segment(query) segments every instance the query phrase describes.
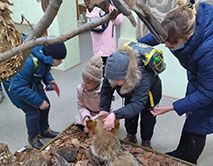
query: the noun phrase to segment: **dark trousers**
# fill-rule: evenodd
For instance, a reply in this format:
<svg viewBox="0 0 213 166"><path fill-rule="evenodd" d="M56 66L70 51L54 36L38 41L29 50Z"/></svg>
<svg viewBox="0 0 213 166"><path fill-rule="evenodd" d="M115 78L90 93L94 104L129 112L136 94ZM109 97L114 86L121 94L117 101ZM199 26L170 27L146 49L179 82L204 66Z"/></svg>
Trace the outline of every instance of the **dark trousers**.
<svg viewBox="0 0 213 166"><path fill-rule="evenodd" d="M156 117L155 117L151 114L150 109L144 109L140 114L140 125L141 139L144 140L151 140L153 133L154 127L156 123ZM126 119L125 120L125 127L128 134L135 134L137 133L138 123L139 115L136 116L132 118Z"/></svg>
<svg viewBox="0 0 213 166"><path fill-rule="evenodd" d="M101 57L103 62L103 78L105 73L105 68L106 62L108 57Z"/></svg>
<svg viewBox="0 0 213 166"><path fill-rule="evenodd" d="M0 91L2 91L2 83L0 81Z"/></svg>
<svg viewBox="0 0 213 166"><path fill-rule="evenodd" d="M41 110L37 108L31 107L32 108L25 109L23 110L25 114L27 130L29 136L35 136L41 133L39 132L46 129L49 127L48 117L49 113L49 108L44 110Z"/></svg>
<svg viewBox="0 0 213 166"><path fill-rule="evenodd" d="M192 163L197 164L197 161L204 148L206 140L206 135L202 135L191 133L186 131L182 131L181 137L179 143L179 144L176 150L172 152L167 153L167 154L181 159Z"/></svg>

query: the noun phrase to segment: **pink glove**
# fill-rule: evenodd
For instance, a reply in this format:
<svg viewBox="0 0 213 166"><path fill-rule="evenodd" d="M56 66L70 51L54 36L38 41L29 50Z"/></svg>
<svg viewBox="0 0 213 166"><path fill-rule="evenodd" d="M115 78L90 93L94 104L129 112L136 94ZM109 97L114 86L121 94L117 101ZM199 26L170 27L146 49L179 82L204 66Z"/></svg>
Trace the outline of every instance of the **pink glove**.
<svg viewBox="0 0 213 166"><path fill-rule="evenodd" d="M114 113L110 113L104 120L104 129L108 130L112 130L114 128L115 118L116 120L115 115Z"/></svg>

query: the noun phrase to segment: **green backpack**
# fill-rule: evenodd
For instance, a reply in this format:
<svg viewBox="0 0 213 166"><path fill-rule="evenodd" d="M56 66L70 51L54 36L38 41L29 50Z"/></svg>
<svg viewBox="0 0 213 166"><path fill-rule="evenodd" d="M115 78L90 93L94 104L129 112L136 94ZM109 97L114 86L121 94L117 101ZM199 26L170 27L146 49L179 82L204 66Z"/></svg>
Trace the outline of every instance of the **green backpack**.
<svg viewBox="0 0 213 166"><path fill-rule="evenodd" d="M157 74L161 73L166 69L166 65L164 61L163 54L161 50L154 48L151 47L147 45L142 43L132 42L131 41L127 43L123 46L126 46L130 48L138 51L142 58L142 60L145 66L146 66L156 73Z"/></svg>

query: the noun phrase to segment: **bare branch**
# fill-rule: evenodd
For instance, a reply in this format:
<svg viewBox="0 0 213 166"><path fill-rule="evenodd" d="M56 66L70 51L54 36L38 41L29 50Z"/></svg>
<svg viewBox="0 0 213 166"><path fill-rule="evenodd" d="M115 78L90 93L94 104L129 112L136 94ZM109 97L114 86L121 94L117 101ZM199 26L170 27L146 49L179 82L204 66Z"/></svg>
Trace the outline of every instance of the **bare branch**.
<svg viewBox="0 0 213 166"><path fill-rule="evenodd" d="M40 20L34 28L28 35L28 36L25 41L26 42L31 40L37 38L41 37L53 21L55 17L56 16L62 2L62 0L51 0L44 14ZM5 57L0 55L0 61L2 64L1 68L5 69L2 71L0 71L0 81L4 81L13 76L21 70L26 60L30 54L31 50L33 47L29 48L22 51L17 51L17 53L22 53L22 56L16 56L16 58L12 58L12 56L8 56L9 58L10 59L4 58ZM12 52L14 51L9 50L6 52ZM2 62L3 59L6 62ZM15 54L12 55L15 56Z"/></svg>
<svg viewBox="0 0 213 166"><path fill-rule="evenodd" d="M25 20L30 27L32 31L33 30L33 26L32 25L28 19L24 17L23 13L21 16L21 22L16 24L20 25L23 24L23 23Z"/></svg>
<svg viewBox="0 0 213 166"><path fill-rule="evenodd" d="M11 49L1 54L0 55L0 61L2 61L15 55L18 53L23 52L32 48L38 45L44 45L53 44L66 41L86 31L88 31L92 29L109 21L110 20L115 18L119 13L115 10L105 16L98 19L85 24L68 33L60 35L61 36L55 37L43 37L28 41L22 44L17 47Z"/></svg>
<svg viewBox="0 0 213 166"><path fill-rule="evenodd" d="M51 0L44 14L31 33L28 34L28 36L25 41L28 41L34 38L37 38L43 35L44 31L45 32L52 22L57 14L58 11L62 2L62 0Z"/></svg>

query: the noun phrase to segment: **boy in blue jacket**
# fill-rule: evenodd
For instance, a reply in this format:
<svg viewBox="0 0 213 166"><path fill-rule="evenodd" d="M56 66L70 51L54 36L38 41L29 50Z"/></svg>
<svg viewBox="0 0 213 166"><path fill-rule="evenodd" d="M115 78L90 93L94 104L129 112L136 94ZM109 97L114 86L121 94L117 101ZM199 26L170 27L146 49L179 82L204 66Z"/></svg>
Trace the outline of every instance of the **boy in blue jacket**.
<svg viewBox="0 0 213 166"><path fill-rule="evenodd" d="M27 130L28 134L28 141L31 146L37 149L41 149L43 145L39 140L39 136L50 138L57 136L59 132L54 131L49 128L48 115L49 115L50 103L47 97L45 92L44 85L53 87L53 88L57 89L57 86L54 80L50 71L51 66L58 66L66 56L67 52L64 43L55 44L46 46L37 46L33 49L31 54L26 61L21 71L9 80L3 83L6 91L13 104L17 107L21 109L25 113Z"/></svg>

